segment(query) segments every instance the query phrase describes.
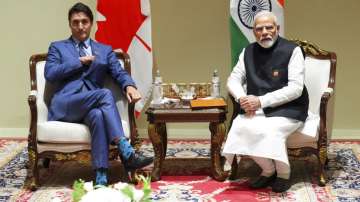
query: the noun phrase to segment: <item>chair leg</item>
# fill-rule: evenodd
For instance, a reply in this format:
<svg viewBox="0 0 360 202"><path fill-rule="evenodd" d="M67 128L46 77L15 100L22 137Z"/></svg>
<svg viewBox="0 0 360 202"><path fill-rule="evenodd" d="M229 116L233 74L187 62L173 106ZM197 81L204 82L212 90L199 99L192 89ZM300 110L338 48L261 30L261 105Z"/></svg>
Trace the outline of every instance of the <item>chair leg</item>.
<svg viewBox="0 0 360 202"><path fill-rule="evenodd" d="M229 177L230 180L235 180L237 176L237 172L238 168L237 158L235 154L234 156L231 167L231 173Z"/></svg>
<svg viewBox="0 0 360 202"><path fill-rule="evenodd" d="M29 169L32 173L32 175L30 174L28 174L26 181L26 187L33 191L34 191L38 188L39 184L39 179L38 162L38 155L31 149L29 149L28 153L28 157L29 161L28 164Z"/></svg>
<svg viewBox="0 0 360 202"><path fill-rule="evenodd" d="M319 182L319 186L325 186L326 184L326 178L325 169L325 165L327 161L327 152L326 148L321 148L319 154L317 155L318 159L318 171L319 175L318 178Z"/></svg>
<svg viewBox="0 0 360 202"><path fill-rule="evenodd" d="M35 177L35 187L36 185L35 189L36 187L36 190L39 185L39 174L38 163L38 159L37 157L34 163L35 163L33 170L33 174Z"/></svg>
<svg viewBox="0 0 360 202"><path fill-rule="evenodd" d="M329 161L328 157L326 157L325 164L325 165L324 169L327 170L329 169Z"/></svg>

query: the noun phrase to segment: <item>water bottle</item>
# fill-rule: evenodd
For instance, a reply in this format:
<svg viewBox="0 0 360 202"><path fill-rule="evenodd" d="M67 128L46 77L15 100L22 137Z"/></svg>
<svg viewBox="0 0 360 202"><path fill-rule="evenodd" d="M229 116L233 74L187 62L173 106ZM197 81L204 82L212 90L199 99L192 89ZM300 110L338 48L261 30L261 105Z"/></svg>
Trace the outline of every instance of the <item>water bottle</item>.
<svg viewBox="0 0 360 202"><path fill-rule="evenodd" d="M218 71L216 70L214 70L212 78L212 86L211 97L220 97L220 79L218 75Z"/></svg>
<svg viewBox="0 0 360 202"><path fill-rule="evenodd" d="M153 103L156 104L161 104L161 103L163 96L162 79L161 75L160 77L160 72L158 69L156 72L156 75L154 79L153 90Z"/></svg>

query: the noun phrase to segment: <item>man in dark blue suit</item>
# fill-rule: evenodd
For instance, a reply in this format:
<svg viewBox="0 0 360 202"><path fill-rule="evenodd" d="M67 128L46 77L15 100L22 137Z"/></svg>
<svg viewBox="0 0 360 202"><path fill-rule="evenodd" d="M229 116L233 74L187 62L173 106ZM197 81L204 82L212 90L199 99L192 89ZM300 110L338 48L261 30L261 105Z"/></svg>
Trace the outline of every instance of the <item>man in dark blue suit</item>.
<svg viewBox="0 0 360 202"><path fill-rule="evenodd" d="M134 150L125 137L121 123L121 119L113 97L111 91L103 87L105 76L109 73L116 81L124 91L129 102L135 102L141 99L141 95L137 90L134 81L121 66L111 47L94 41L89 38L90 33L93 22L93 14L89 7L81 3L77 3L69 10L68 17L69 24L72 34L69 39L51 43L49 49L45 67L45 77L47 81L56 84L57 88L50 105L48 119L70 122L78 122L85 123L89 128L91 132L92 164L96 172L96 184L107 185L107 177L109 144L116 144L125 168L128 171L140 168L149 165L153 160L153 158L143 156L134 152Z"/></svg>

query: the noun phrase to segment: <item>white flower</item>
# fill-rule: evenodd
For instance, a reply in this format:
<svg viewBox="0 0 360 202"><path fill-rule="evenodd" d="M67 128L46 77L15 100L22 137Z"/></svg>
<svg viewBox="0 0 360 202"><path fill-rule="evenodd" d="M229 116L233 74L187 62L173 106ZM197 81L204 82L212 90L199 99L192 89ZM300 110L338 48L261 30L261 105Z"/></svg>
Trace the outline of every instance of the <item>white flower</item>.
<svg viewBox="0 0 360 202"><path fill-rule="evenodd" d="M138 202L141 200L144 195L144 192L141 190L140 190L133 188L134 198L135 201Z"/></svg>
<svg viewBox="0 0 360 202"><path fill-rule="evenodd" d="M54 197L56 198L52 198L51 202L61 202L61 199L58 197Z"/></svg>
<svg viewBox="0 0 360 202"><path fill-rule="evenodd" d="M80 202L100 202L98 201L105 202L131 202L131 199L119 191L117 190L105 187L103 188L101 188L88 192L82 197Z"/></svg>
<svg viewBox="0 0 360 202"><path fill-rule="evenodd" d="M88 192L92 191L93 189L94 191L93 182L91 181L89 182L85 182L84 185L84 189Z"/></svg>
<svg viewBox="0 0 360 202"><path fill-rule="evenodd" d="M130 189L133 194L134 198L134 199L136 202L140 201L144 195L144 192L141 190L136 189L135 187L126 183L119 182L119 183L114 184L113 186L115 190L120 190L124 189L124 188L129 186Z"/></svg>
<svg viewBox="0 0 360 202"><path fill-rule="evenodd" d="M113 185L114 189L121 190L127 186L129 185L126 183L119 182Z"/></svg>
<svg viewBox="0 0 360 202"><path fill-rule="evenodd" d="M101 186L97 189L93 186L92 182L84 182L83 180L79 180L75 181L73 187L74 187L73 198L74 202L100 202L98 201L105 202L135 202L148 201L150 196L150 178L146 178L141 175L140 177L144 184L141 190L136 189L135 186L120 182L108 187ZM59 199L53 198L54 202L59 202ZM146 195L144 192L146 189Z"/></svg>

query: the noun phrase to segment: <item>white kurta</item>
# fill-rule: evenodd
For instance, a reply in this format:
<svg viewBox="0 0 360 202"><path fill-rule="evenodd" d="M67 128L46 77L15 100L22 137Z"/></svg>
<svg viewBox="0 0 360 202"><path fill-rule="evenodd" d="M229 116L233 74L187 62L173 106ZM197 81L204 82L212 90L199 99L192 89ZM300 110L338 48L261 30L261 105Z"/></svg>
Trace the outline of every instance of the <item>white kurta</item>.
<svg viewBox="0 0 360 202"><path fill-rule="evenodd" d="M300 121L283 117L265 117L262 109L258 109L254 117L249 118L239 114L234 120L223 149L223 154L226 156L231 156L231 154L237 154L263 157L281 161L289 165L286 144L286 138L304 124ZM303 90L305 66L304 59L300 48L296 47L294 50L289 62L288 71L288 85L282 88L259 97L262 108L278 106L296 99L301 96ZM229 91L234 97L238 101L240 97L246 96L246 73L244 65L244 49L240 55L239 60L228 79L227 86Z"/></svg>
<svg viewBox="0 0 360 202"><path fill-rule="evenodd" d="M257 111L256 115L251 118L246 117L243 115L239 115L234 119L225 144L224 146L223 153L227 158L232 156L228 154L237 154L254 156L268 158L284 162L289 165L286 144L286 140L288 136L299 128L302 124L302 122L296 120L283 117L265 117L262 111Z"/></svg>

